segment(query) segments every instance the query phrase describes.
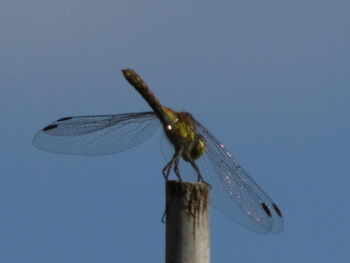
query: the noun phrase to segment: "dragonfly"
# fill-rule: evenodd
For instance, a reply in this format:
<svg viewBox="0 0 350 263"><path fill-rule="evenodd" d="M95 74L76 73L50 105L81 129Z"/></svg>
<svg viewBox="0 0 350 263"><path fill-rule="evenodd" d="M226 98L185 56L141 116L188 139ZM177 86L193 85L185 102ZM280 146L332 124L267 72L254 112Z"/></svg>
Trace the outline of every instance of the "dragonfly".
<svg viewBox="0 0 350 263"><path fill-rule="evenodd" d="M64 154L73 154L89 156L107 155L124 151L142 143L152 136L158 127L162 127L166 138L174 150L172 157L163 169L163 176L167 181L172 171L179 181L189 180L207 183L211 187L212 195L211 199L212 205L230 219L253 231L263 234L273 233L277 234L283 232L283 216L281 210L271 198L248 174L239 164L230 152L215 136L188 112L176 111L162 105L143 79L133 69L125 69L121 71L125 78L147 102L153 111L105 115L64 117L53 122L42 129L36 134L33 140L33 145L42 150ZM183 171L182 164L191 167L192 173Z"/></svg>

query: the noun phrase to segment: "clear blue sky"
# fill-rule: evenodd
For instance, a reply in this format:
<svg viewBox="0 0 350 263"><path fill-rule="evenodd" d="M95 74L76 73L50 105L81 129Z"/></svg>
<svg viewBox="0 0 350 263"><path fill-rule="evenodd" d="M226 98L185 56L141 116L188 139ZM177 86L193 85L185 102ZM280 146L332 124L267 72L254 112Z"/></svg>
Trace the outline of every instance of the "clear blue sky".
<svg viewBox="0 0 350 263"><path fill-rule="evenodd" d="M160 222L164 207L164 184L161 170L164 165L160 147L160 132L140 146L116 155L93 158L54 154L36 150L31 144L32 138L39 129L60 117L72 115L88 115L144 111L150 108L124 79L120 70L127 67L134 68L148 83L164 104L179 110L188 110L224 142L255 180L273 197L285 214L285 230L282 234L262 236L239 226L213 210L212 215L212 262L348 262L350 253L350 214L349 203L350 189L350 105L350 4L346 1L176 1L38 1L5 0L0 3L0 110L1 114L0 181L0 262L8 263L119 262L164 262L164 225Z"/></svg>

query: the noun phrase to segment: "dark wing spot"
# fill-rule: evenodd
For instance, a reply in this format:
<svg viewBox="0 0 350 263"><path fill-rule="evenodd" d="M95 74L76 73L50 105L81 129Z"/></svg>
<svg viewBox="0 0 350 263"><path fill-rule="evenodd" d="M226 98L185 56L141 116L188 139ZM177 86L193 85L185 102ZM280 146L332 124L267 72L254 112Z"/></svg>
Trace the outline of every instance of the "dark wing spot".
<svg viewBox="0 0 350 263"><path fill-rule="evenodd" d="M265 212L270 218L271 216L272 215L270 210L268 206L267 206L265 202L262 202L261 205Z"/></svg>
<svg viewBox="0 0 350 263"><path fill-rule="evenodd" d="M64 121L72 119L72 117L64 117L57 120L58 121Z"/></svg>
<svg viewBox="0 0 350 263"><path fill-rule="evenodd" d="M58 127L58 125L50 125L48 126L44 128L43 127L43 131L46 131L54 129Z"/></svg>
<svg viewBox="0 0 350 263"><path fill-rule="evenodd" d="M282 217L282 213L278 206L274 203L272 205L274 209L278 215L278 216Z"/></svg>

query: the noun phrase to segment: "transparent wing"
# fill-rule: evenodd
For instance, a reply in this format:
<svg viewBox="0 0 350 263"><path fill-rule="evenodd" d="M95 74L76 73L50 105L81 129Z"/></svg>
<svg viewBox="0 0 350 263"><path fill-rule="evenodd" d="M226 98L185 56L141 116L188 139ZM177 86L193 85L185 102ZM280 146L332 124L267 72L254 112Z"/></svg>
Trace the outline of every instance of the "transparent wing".
<svg viewBox="0 0 350 263"><path fill-rule="evenodd" d="M204 179L212 186L212 205L231 219L248 228L260 233L265 234L270 232L275 233L280 233L283 229L283 219L281 211L273 201L244 170L237 162L232 155L205 127L195 120L196 124L197 132L201 134L206 139L208 148L206 153L197 161Z"/></svg>
<svg viewBox="0 0 350 263"><path fill-rule="evenodd" d="M33 140L33 145L38 148L47 151L66 154L92 155L104 155L111 154L123 151L135 146L143 142L149 138L160 124L159 120L153 112L142 112L138 113L132 113L113 115L81 116L62 118L52 123L38 132Z"/></svg>

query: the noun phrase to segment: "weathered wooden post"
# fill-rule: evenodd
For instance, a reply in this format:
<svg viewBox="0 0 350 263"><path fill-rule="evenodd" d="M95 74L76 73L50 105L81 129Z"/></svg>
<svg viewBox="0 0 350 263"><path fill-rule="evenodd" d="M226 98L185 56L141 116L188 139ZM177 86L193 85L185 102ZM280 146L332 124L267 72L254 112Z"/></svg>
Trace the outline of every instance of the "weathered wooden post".
<svg viewBox="0 0 350 263"><path fill-rule="evenodd" d="M209 207L209 196L210 188L207 184L201 183L194 183L175 181L166 181L166 263L210 263L210 248Z"/></svg>

